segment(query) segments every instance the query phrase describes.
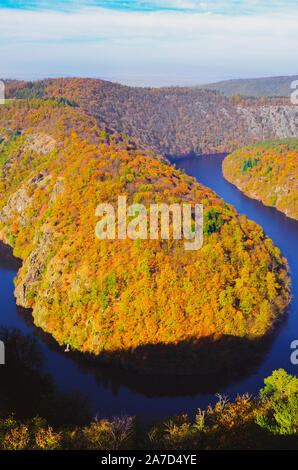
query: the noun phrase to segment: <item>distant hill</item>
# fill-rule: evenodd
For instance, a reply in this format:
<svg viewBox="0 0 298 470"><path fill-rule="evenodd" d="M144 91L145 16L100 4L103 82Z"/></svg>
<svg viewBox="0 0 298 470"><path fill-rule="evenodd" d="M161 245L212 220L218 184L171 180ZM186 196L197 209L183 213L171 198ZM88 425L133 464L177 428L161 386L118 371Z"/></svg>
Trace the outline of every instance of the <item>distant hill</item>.
<svg viewBox="0 0 298 470"><path fill-rule="evenodd" d="M291 104L288 98L228 98L215 91L190 88L142 88L130 87L96 79L74 79L52 79L35 82L11 82L7 84L7 98L30 99L38 98L49 99L56 98L74 107L80 107L100 123L105 124L107 132L116 132L125 140L130 139L140 148L146 151L150 150L173 159L190 154L212 154L232 151L239 147L255 143L261 140L270 140L277 138L298 137L297 107Z"/></svg>
<svg viewBox="0 0 298 470"><path fill-rule="evenodd" d="M229 97L231 96L240 95L254 97L289 97L291 93L291 84L294 80L298 80L298 75L293 76L288 76L274 77L251 79L241 79L222 81L215 83L201 85L200 88L218 91Z"/></svg>

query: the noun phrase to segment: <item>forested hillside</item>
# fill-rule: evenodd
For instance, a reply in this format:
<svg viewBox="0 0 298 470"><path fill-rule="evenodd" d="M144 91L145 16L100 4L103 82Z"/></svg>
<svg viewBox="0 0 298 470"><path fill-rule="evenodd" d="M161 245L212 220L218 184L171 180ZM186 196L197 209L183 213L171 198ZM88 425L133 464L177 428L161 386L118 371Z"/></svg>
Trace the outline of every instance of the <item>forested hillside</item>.
<svg viewBox="0 0 298 470"><path fill-rule="evenodd" d="M17 278L15 294L19 305L32 308L35 324L51 334L61 344L70 344L73 349L118 361L125 366L144 372L175 373L212 372L216 367L229 368L229 350L240 364L254 350L255 342L271 330L289 302L289 286L286 263L279 251L264 234L261 227L241 216L214 193L168 164L161 158L145 154L128 141L106 132L106 123L102 124L69 101L51 98L15 101L1 107L0 124L1 133L0 164L0 237L13 247L15 255L24 261ZM183 241L159 240L96 240L94 230L98 219L95 215L96 206L102 202L116 203L117 195L127 195L128 203L140 202L146 205L155 202L204 204L204 247L198 251L185 251ZM243 352L235 356L235 341ZM171 357L163 361L163 352L169 352ZM215 353L217 344L221 351L220 359Z"/></svg>
<svg viewBox="0 0 298 470"><path fill-rule="evenodd" d="M247 147L237 150L226 158L223 163L223 173L226 179L234 184L249 197L260 200L266 205L272 206L283 212L288 216L298 220L298 139L287 139L261 143L252 147Z"/></svg>
<svg viewBox="0 0 298 470"><path fill-rule="evenodd" d="M90 115L94 116L99 123L105 123L108 132L111 128L122 136L123 140L130 138L145 152L153 151L175 159L181 156L191 154L206 154L230 152L241 146L258 142L258 140L298 136L298 124L297 107L291 105L289 99L255 100L228 99L213 91L190 88L171 88L151 89L129 87L101 80L100 79L52 79L36 82L8 82L7 87L7 98L55 97L66 101L73 106L80 106Z"/></svg>

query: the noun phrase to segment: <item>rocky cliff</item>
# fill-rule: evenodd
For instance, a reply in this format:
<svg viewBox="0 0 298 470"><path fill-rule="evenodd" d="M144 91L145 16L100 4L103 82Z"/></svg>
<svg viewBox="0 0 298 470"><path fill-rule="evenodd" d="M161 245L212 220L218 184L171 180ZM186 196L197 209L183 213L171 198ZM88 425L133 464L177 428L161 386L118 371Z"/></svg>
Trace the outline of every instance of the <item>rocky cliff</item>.
<svg viewBox="0 0 298 470"><path fill-rule="evenodd" d="M291 105L266 105L268 106L247 107L241 106L237 107L240 118L245 120L247 127L248 133L258 139L258 141L267 140L275 137L278 138L285 138L298 137L298 107Z"/></svg>

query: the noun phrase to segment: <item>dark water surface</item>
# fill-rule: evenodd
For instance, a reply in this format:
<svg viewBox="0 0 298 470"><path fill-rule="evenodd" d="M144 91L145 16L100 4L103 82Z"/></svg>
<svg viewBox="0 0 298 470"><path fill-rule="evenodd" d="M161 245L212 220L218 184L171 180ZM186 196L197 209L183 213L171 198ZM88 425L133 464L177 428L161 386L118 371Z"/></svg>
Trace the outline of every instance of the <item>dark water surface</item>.
<svg viewBox="0 0 298 470"><path fill-rule="evenodd" d="M294 297L286 320L279 330L259 361L250 365L231 379L225 377L207 378L159 378L143 377L85 360L81 354L65 353L63 348L58 347L51 337L34 326L29 312L21 309L17 309L13 293L14 288L13 281L17 270L0 255L0 325L19 328L23 334L32 333L39 345L45 359L45 369L51 375L59 390L63 392L79 391L86 399L92 415L105 416L124 414L162 417L183 412L193 414L198 407L204 407L215 401L214 394L220 392L228 395L232 398L239 393L254 393L262 386L264 377L270 375L272 370L282 367L290 373L298 375L298 366L291 365L290 358L291 352L290 345L293 340L298 339L298 319L297 306L298 284L298 252L297 248L298 230L298 222L288 218L281 213L243 195L235 187L224 180L221 169L222 156L210 156L180 159L177 165L196 178L201 183L211 188L228 203L232 204L239 212L263 226L265 232L279 247L288 259L292 274L292 292ZM8 357L6 365L1 367L10 368ZM22 399L21 389L18 396Z"/></svg>

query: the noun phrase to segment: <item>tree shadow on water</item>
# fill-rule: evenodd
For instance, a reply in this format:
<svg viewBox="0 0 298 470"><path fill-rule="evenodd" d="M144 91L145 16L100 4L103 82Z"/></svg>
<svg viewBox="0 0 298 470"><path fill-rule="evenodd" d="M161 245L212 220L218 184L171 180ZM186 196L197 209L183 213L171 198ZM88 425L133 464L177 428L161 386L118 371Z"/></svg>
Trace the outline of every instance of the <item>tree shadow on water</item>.
<svg viewBox="0 0 298 470"><path fill-rule="evenodd" d="M5 244L0 240L0 267L13 271L17 272L20 268L22 265L22 261L20 258L16 258L13 254L13 250L10 246Z"/></svg>
<svg viewBox="0 0 298 470"><path fill-rule="evenodd" d="M278 331L259 340L252 340L226 335L216 338L211 336L196 340L191 338L187 341L174 345L158 344L141 346L137 348L111 353L106 351L99 356L72 351L65 354L65 347L59 346L52 336L34 325L31 311L18 306L18 313L29 327L33 328L34 332L50 350L57 352L73 361L83 373L92 373L98 385L112 390L116 395L120 387L125 387L133 392L142 394L148 397L161 397L194 396L198 394L213 394L227 388L257 372L265 357L269 351Z"/></svg>
<svg viewBox="0 0 298 470"><path fill-rule="evenodd" d="M278 327L274 332L260 339L250 339L227 335L223 335L219 337L210 336L200 339L190 338L186 341L175 344L146 344L133 349L112 352L105 352L98 356L76 352L65 353L65 347L59 346L52 336L34 325L31 310L17 307L18 313L25 323L33 331L32 338L28 342L33 341L35 335L46 345L49 350L57 352L75 363L83 374L92 373L98 385L110 390L116 395L121 386L133 392L142 394L147 397L165 397L194 396L200 394L212 394L219 392L248 377L256 372L266 357L278 332ZM1 266L5 262L8 268L17 270L21 264L21 260L14 258L10 248L0 243ZM45 380L45 374L38 372L34 369L33 377ZM24 371L21 372L19 382L23 379L26 386ZM23 385L15 383L15 390L22 389ZM35 360L41 351L37 353L37 341L35 347ZM18 366L21 371L21 362L20 357ZM27 396L34 397L33 391ZM65 367L65 359L60 366ZM16 393L12 388L12 397ZM52 380L52 390L54 385ZM9 383L14 384L14 380Z"/></svg>

